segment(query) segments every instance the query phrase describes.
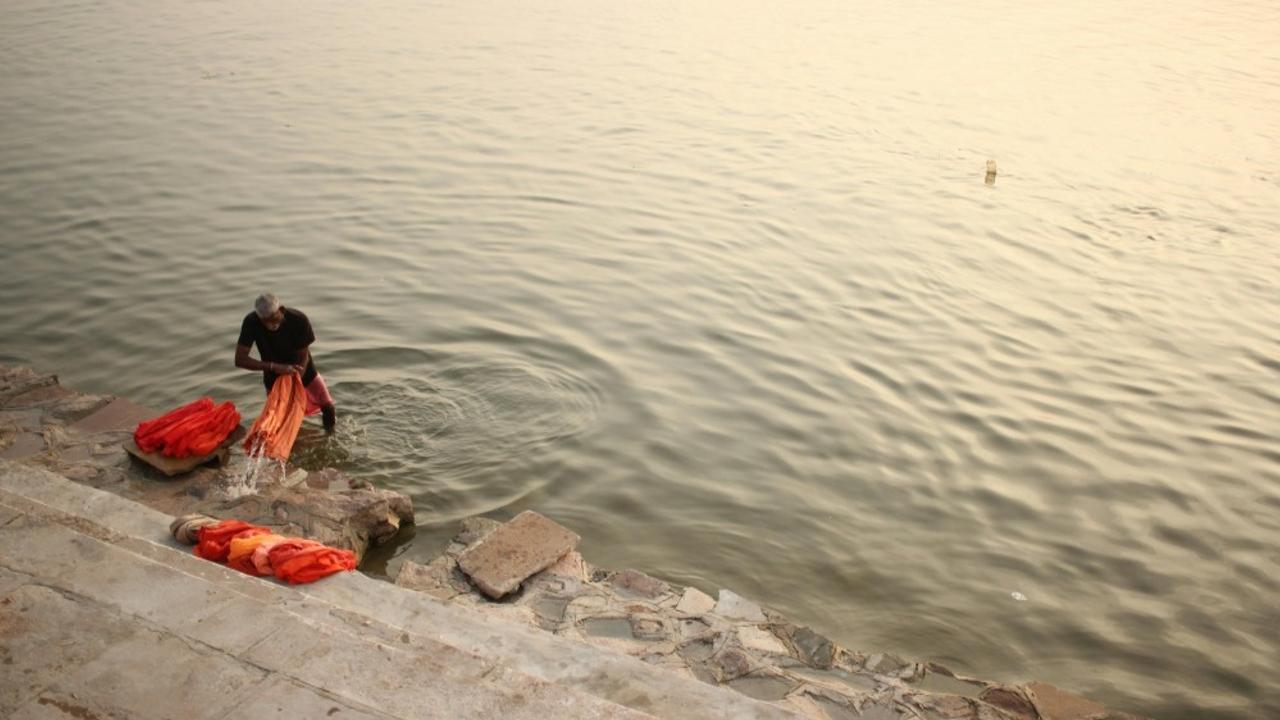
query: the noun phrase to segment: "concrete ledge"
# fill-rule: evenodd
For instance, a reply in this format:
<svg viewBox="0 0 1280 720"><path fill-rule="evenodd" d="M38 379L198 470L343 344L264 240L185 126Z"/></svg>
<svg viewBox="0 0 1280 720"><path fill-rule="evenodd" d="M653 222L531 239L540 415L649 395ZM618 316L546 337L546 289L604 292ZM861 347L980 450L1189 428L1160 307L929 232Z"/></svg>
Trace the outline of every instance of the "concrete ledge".
<svg viewBox="0 0 1280 720"><path fill-rule="evenodd" d="M787 718L796 716L780 708L670 673L631 658L437 603L430 597L355 573L342 574L313 585L294 588L242 574L196 558L167 537L168 516L114 495L89 488L36 468L0 462L0 551L0 581L11 595L38 584L60 590L145 631L212 648L257 671L252 684L294 688L301 704L324 704L319 688L326 687L345 709L375 717L552 717ZM167 654L181 654L172 642L149 637L129 646L152 662L165 663ZM81 684L49 682L50 689L78 687L91 696L107 692L94 674ZM133 715L133 700L117 698L103 706ZM261 693L248 693L243 703L256 708L268 701ZM23 696L62 702L57 694ZM120 682L118 691L131 695L129 682Z"/></svg>

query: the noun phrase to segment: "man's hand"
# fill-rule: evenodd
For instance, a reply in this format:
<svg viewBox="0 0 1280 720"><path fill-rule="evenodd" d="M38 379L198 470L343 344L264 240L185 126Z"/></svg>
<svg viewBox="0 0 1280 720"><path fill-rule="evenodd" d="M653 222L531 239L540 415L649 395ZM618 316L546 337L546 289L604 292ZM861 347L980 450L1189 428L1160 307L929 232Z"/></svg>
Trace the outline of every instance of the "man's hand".
<svg viewBox="0 0 1280 720"><path fill-rule="evenodd" d="M305 370L299 366L282 363L271 363L269 370L278 375L295 374L301 374Z"/></svg>

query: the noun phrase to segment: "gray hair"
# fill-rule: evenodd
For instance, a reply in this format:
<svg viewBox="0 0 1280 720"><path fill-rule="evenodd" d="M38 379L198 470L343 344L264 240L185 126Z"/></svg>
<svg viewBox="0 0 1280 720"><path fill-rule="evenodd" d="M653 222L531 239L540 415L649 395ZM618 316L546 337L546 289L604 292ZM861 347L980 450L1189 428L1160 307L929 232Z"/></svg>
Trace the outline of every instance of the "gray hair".
<svg viewBox="0 0 1280 720"><path fill-rule="evenodd" d="M255 302L255 309L258 316L265 319L275 314L281 305L279 301L273 293L264 293L259 295Z"/></svg>

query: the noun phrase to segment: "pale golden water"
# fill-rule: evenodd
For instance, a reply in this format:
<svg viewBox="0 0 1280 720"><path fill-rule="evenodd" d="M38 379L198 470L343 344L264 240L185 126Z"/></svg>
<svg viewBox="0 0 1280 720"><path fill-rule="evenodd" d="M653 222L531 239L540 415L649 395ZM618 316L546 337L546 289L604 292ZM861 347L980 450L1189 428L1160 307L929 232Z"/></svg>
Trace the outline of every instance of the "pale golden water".
<svg viewBox="0 0 1280 720"><path fill-rule="evenodd" d="M320 340L313 350L344 412L337 438L304 440L304 463L333 463L414 495L423 526L391 559L429 556L462 516L536 508L579 531L590 560L757 598L855 648L929 658L986 678L1041 678L1159 718L1280 717L1280 249L1280 7L1273 2L697 2L229 2L4 2L0 30L0 358L59 372L68 385L170 407L206 391L257 412L260 382L231 366L237 323L263 287L310 314ZM993 186L983 183L988 159L999 166Z"/></svg>

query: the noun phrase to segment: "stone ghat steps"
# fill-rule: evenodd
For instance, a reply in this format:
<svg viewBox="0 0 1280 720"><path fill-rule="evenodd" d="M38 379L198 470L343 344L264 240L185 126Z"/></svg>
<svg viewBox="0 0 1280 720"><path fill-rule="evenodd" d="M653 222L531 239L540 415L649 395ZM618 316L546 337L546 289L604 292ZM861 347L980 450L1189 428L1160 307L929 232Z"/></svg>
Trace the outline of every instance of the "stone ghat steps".
<svg viewBox="0 0 1280 720"><path fill-rule="evenodd" d="M0 461L0 627L0 661L6 664L0 684L0 717L240 717L483 718L794 718L787 710L650 666L633 658L438 603L428 596L351 572L294 588L248 576L198 558L167 536L168 516L134 502L78 484L41 469Z"/></svg>

